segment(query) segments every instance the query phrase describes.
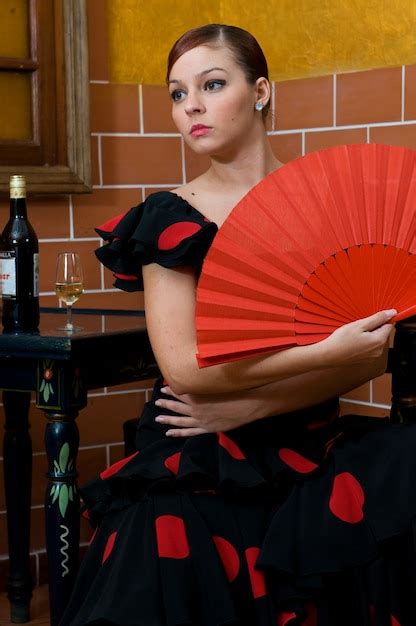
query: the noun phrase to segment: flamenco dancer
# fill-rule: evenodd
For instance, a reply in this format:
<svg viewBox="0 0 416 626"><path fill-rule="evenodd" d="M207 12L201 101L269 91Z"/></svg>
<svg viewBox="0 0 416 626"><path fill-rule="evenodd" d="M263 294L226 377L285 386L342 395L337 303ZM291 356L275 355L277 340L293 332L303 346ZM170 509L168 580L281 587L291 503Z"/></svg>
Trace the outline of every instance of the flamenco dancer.
<svg viewBox="0 0 416 626"><path fill-rule="evenodd" d="M212 164L205 173L175 191L160 191L98 231L107 242L96 254L115 274L118 288L144 291L148 333L163 377L156 382L151 400L145 406L137 432L135 453L107 469L82 489L83 499L96 529L61 626L102 625L135 626L410 626L416 625L416 560L414 539L416 507L416 425L391 425L387 420L358 416L339 416L338 396L385 372L393 309L344 325L320 342L199 370L196 359L195 294L202 263L217 231L239 200L263 178L281 166L269 146L265 125L270 99L267 62L254 36L237 27L211 24L187 32L172 46L166 72L174 122L188 146L198 154L209 155Z"/></svg>

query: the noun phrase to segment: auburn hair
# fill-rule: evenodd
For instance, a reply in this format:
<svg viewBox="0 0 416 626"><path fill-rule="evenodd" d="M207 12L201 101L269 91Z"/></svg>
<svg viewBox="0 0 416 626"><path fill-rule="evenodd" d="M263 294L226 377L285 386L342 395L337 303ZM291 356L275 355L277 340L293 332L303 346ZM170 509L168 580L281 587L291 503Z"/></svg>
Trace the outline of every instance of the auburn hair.
<svg viewBox="0 0 416 626"><path fill-rule="evenodd" d="M230 49L236 62L242 69L249 84L254 84L258 78L263 77L269 80L267 61L259 44L253 35L240 27L213 23L189 30L182 35L173 45L168 56L166 82L168 82L171 70L176 61L185 53L194 48L202 45L209 46L223 45ZM270 105L270 100L262 110L263 118L267 116Z"/></svg>

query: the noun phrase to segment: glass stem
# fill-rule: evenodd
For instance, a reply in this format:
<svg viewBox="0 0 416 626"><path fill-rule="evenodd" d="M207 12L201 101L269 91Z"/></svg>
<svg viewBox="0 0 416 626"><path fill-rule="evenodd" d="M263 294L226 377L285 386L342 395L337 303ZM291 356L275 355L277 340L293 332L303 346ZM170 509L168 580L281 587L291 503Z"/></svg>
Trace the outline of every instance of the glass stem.
<svg viewBox="0 0 416 626"><path fill-rule="evenodd" d="M66 325L68 329L72 329L73 328L72 317L72 307L71 305L67 305L67 321Z"/></svg>

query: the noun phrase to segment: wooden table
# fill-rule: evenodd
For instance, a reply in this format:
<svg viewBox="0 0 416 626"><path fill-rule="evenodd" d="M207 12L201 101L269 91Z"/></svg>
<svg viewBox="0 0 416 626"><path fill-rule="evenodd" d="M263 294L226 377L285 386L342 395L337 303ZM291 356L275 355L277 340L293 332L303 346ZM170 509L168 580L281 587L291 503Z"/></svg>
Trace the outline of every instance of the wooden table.
<svg viewBox="0 0 416 626"><path fill-rule="evenodd" d="M74 321L85 329L71 335L56 328L65 321L62 309L43 309L41 313L40 333L0 334L0 380L6 417L4 445L4 467L10 565L7 591L11 606L11 620L16 623L29 622L29 608L33 585L30 569L29 547L32 451L28 420L31 392L36 393L36 406L44 411L46 416L45 445L48 461L47 483L45 496L46 534L49 574L51 625L57 626L72 589L78 566L79 536L79 499L76 481L77 474L76 463L79 441L79 435L76 420L78 413L87 403L87 391L93 389L156 377L158 372L146 331L143 312L74 309Z"/></svg>
<svg viewBox="0 0 416 626"><path fill-rule="evenodd" d="M76 482L76 461L79 439L76 417L87 402L87 390L155 377L158 372L145 327L143 312L75 309L74 320L86 329L71 335L55 329L64 319L57 308L42 311L39 334L0 335L0 379L6 416L6 431L4 443L5 484L10 556L10 573L7 590L11 605L12 622L25 622L29 620L29 605L33 587L29 564L29 539L31 492L31 442L28 423L30 392L36 391L36 406L44 410L47 420L45 436L45 444L49 467L45 498L47 551L48 555L51 625L57 626L70 595L78 565L79 523L79 500ZM388 370L392 372L392 407L391 416L393 421L416 420L416 317L397 325L394 348L390 350Z"/></svg>

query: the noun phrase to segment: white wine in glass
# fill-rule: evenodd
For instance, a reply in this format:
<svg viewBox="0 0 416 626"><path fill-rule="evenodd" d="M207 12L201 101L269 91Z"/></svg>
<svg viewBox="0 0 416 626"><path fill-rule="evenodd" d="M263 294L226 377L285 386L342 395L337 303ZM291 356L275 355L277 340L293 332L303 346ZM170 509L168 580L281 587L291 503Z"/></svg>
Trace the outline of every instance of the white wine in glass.
<svg viewBox="0 0 416 626"><path fill-rule="evenodd" d="M81 330L81 327L75 326L72 321L72 306L79 298L83 292L83 277L80 259L78 253L68 252L58 253L55 288L57 297L62 302L64 302L67 308L67 318L65 326L59 328L59 330L64 330L70 332Z"/></svg>

